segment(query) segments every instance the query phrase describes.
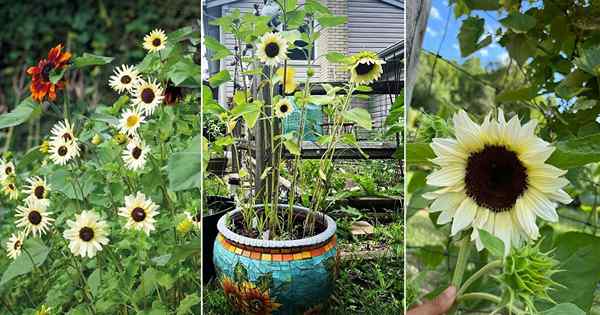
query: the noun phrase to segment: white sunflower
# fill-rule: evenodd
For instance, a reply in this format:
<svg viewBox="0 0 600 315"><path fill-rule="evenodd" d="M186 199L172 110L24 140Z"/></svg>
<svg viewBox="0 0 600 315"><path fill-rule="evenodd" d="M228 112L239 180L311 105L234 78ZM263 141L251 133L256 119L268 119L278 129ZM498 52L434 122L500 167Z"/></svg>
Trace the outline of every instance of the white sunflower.
<svg viewBox="0 0 600 315"><path fill-rule="evenodd" d="M15 216L17 219L15 223L17 227L24 228L27 234L31 233L35 236L40 236L45 234L50 228L55 219L49 217L53 212L48 212L45 204L35 199L29 198L25 200L25 205L17 207Z"/></svg>
<svg viewBox="0 0 600 315"><path fill-rule="evenodd" d="M134 66L128 65L122 65L120 68L118 67L114 69L114 75L111 76L109 82L109 86L114 90L119 93L126 91L131 92L133 89L139 78L139 74L137 70Z"/></svg>
<svg viewBox="0 0 600 315"><path fill-rule="evenodd" d="M158 52L166 47L167 37L164 31L160 29L155 29L148 34L144 37L143 48L151 52Z"/></svg>
<svg viewBox="0 0 600 315"><path fill-rule="evenodd" d="M54 125L51 131L50 141L55 142L58 140L63 140L66 142L75 142L78 140L75 136L74 130L74 126L67 120L61 121Z"/></svg>
<svg viewBox="0 0 600 315"><path fill-rule="evenodd" d="M0 160L0 180L3 181L7 179L11 176L15 174L15 168L14 164L10 161L6 161L2 160Z"/></svg>
<svg viewBox="0 0 600 315"><path fill-rule="evenodd" d="M370 52L360 52L352 57L352 63L350 67L351 76L350 81L359 84L369 84L379 79L383 71L382 64L385 64L385 61L381 60L376 53Z"/></svg>
<svg viewBox="0 0 600 315"><path fill-rule="evenodd" d="M202 214L199 212L194 215L193 216L190 212L186 211L185 214L186 214L186 218L193 223L194 227L200 230L201 228L202 220L201 222Z"/></svg>
<svg viewBox="0 0 600 315"><path fill-rule="evenodd" d="M135 134L137 130L144 121L145 119L144 115L142 115L136 107L132 109L128 109L125 111L123 113L120 120L119 129L124 133L129 135L131 134Z"/></svg>
<svg viewBox="0 0 600 315"><path fill-rule="evenodd" d="M144 79L139 79L132 93L133 99L132 101L135 107L136 105L147 116L152 115L155 110L163 101L164 97L163 93L163 89L158 82L154 79L148 79L148 81L142 80Z"/></svg>
<svg viewBox="0 0 600 315"><path fill-rule="evenodd" d="M427 176L427 184L444 188L427 194L423 197L434 200L430 207L430 212L441 212L437 221L439 225L452 222L451 235L472 227L471 237L480 251L483 247L478 230L483 229L503 240L507 255L511 246L518 247L525 241L537 239L540 235L536 221L537 217L550 222L558 222L556 208L558 202L566 204L571 202L571 198L562 188L570 182L562 176L567 172L545 163L555 149L550 144L539 138L534 133L537 122L533 120L523 125L516 115L506 123L503 112L499 111L497 120L487 116L482 125L475 124L463 110L453 117L456 139L435 138L431 146L437 157L431 161L442 168Z"/></svg>
<svg viewBox="0 0 600 315"><path fill-rule="evenodd" d="M127 229L142 230L148 235L155 229L154 225L156 221L153 217L159 214L158 207L150 198L146 199L146 195L138 191L136 195L130 195L125 197L125 206L119 208L119 215L128 219L125 228Z"/></svg>
<svg viewBox="0 0 600 315"><path fill-rule="evenodd" d="M51 190L51 185L47 184L46 179L38 176L34 176L26 179L27 184L25 187L24 192L34 198L40 200L47 200L48 194Z"/></svg>
<svg viewBox="0 0 600 315"><path fill-rule="evenodd" d="M286 98L282 98L275 104L274 109L274 115L277 117L282 119L286 117L293 112L294 108L290 101Z"/></svg>
<svg viewBox="0 0 600 315"><path fill-rule="evenodd" d="M87 257L91 258L95 256L98 251L101 251L103 246L109 243L108 234L108 224L98 216L95 212L85 210L80 214L76 215L75 221L71 220L67 220L68 229L63 232L63 237L69 241L69 249L75 256Z"/></svg>
<svg viewBox="0 0 600 315"><path fill-rule="evenodd" d="M21 250L26 237L26 234L23 232L19 232L16 234L13 233L9 239L6 243L6 249L10 258L14 260L21 254Z"/></svg>
<svg viewBox="0 0 600 315"><path fill-rule="evenodd" d="M50 159L56 164L61 165L65 165L72 159L79 156L80 152L79 145L74 141L66 141L62 138L58 138L54 141L50 141Z"/></svg>
<svg viewBox="0 0 600 315"><path fill-rule="evenodd" d="M2 192L8 196L10 200L15 200L19 198L20 193L15 183L14 178L9 178L7 179L2 181Z"/></svg>
<svg viewBox="0 0 600 315"><path fill-rule="evenodd" d="M143 169L146 161L146 156L150 150L148 146L147 147L143 141L137 141L133 140L128 143L126 148L123 152L122 157L126 164L127 168L135 171Z"/></svg>
<svg viewBox="0 0 600 315"><path fill-rule="evenodd" d="M271 66L275 66L283 62L287 57L288 44L286 40L278 33L274 33L270 32L263 35L259 40L257 47L257 55L261 61L266 64Z"/></svg>

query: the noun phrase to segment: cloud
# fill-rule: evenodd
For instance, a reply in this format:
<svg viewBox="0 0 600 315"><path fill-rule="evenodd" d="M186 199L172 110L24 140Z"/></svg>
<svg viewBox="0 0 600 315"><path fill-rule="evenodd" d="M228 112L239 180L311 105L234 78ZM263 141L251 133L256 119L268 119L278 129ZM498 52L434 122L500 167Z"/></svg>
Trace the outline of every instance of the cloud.
<svg viewBox="0 0 600 315"><path fill-rule="evenodd" d="M430 35L432 37L436 37L438 34L439 33L435 31L428 27L426 29L426 33Z"/></svg>
<svg viewBox="0 0 600 315"><path fill-rule="evenodd" d="M498 61L503 64L506 65L509 63L510 57L508 53L509 52L504 52L498 56L497 61Z"/></svg>
<svg viewBox="0 0 600 315"><path fill-rule="evenodd" d="M482 57L486 57L490 54L489 53L487 49L483 49L479 51L479 52Z"/></svg>
<svg viewBox="0 0 600 315"><path fill-rule="evenodd" d="M432 6L430 12L430 16L432 19L441 20L443 20L442 19L439 12L436 7Z"/></svg>
<svg viewBox="0 0 600 315"><path fill-rule="evenodd" d="M455 43L451 46L458 51L460 50L460 48L458 44Z"/></svg>

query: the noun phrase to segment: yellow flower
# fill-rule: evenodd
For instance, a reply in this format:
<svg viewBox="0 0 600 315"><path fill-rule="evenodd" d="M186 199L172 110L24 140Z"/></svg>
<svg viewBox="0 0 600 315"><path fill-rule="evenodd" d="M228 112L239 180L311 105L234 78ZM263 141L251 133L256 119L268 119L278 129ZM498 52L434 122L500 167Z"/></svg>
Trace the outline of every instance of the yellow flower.
<svg viewBox="0 0 600 315"><path fill-rule="evenodd" d="M289 94L293 93L296 89L297 87L297 83L295 80L295 71L293 68L289 67L285 68L286 67L280 67L276 72L276 76L281 79L278 80L283 84L285 81L285 86L284 90L285 94Z"/></svg>
<svg viewBox="0 0 600 315"><path fill-rule="evenodd" d="M39 150L41 153L46 154L49 152L49 146L50 148L49 142L48 140L44 140L41 145L40 144Z"/></svg>
<svg viewBox="0 0 600 315"><path fill-rule="evenodd" d="M192 221L187 218L183 220L177 225L177 231L182 234L185 234L189 233L192 228L193 225Z"/></svg>
<svg viewBox="0 0 600 315"><path fill-rule="evenodd" d="M277 117L282 119L286 117L292 112L293 112L294 108L293 106L287 98L281 98L275 105L274 111L274 115Z"/></svg>
<svg viewBox="0 0 600 315"><path fill-rule="evenodd" d="M385 61L381 60L375 53L371 52L362 52L352 57L352 65L350 66L351 76L350 81L359 84L369 84L374 81L378 80L383 72L382 64L385 64Z"/></svg>
<svg viewBox="0 0 600 315"><path fill-rule="evenodd" d="M158 52L166 47L167 36L166 36L164 31L160 29L155 29L144 37L143 47L150 52Z"/></svg>

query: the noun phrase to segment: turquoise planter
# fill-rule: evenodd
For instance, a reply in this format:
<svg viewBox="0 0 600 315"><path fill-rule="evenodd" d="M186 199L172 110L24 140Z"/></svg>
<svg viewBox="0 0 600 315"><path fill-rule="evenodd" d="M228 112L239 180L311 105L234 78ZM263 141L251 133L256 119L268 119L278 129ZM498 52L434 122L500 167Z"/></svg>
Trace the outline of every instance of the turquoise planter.
<svg viewBox="0 0 600 315"><path fill-rule="evenodd" d="M225 293L233 307L243 314L318 314L327 303L334 287L335 278L337 274L337 256L335 230L335 222L327 216L322 215L327 225L326 231L318 235L307 239L288 241L268 241L252 239L235 234L225 226L226 215L219 221L218 228L220 233L215 241L213 261L217 271L217 275ZM237 209L228 214L234 220L239 219L240 214ZM305 208L297 207L295 211L306 212Z"/></svg>

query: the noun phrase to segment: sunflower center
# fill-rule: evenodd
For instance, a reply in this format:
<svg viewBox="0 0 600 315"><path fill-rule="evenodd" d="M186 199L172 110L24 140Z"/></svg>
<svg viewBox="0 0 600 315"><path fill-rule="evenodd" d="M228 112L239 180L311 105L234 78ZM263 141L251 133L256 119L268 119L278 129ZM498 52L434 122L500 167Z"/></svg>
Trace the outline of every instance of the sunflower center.
<svg viewBox="0 0 600 315"><path fill-rule="evenodd" d="M155 38L152 42L153 46L157 47L161 45L161 40L159 38Z"/></svg>
<svg viewBox="0 0 600 315"><path fill-rule="evenodd" d="M71 134L67 132L68 133L64 133L62 136L62 138L66 141L71 141L72 139L72 138Z"/></svg>
<svg viewBox="0 0 600 315"><path fill-rule="evenodd" d="M6 167L5 172L6 175L10 175L12 173L12 169L9 165L9 167Z"/></svg>
<svg viewBox="0 0 600 315"><path fill-rule="evenodd" d="M67 147L63 145L64 146L59 147L58 152L59 156L65 156L68 152L68 151Z"/></svg>
<svg viewBox="0 0 600 315"><path fill-rule="evenodd" d="M375 63L359 63L356 67L356 73L359 75L365 75L369 73L375 67Z"/></svg>
<svg viewBox="0 0 600 315"><path fill-rule="evenodd" d="M133 115L132 115L127 118L127 125L129 128L133 127L138 123L139 119L137 116Z"/></svg>
<svg viewBox="0 0 600 315"><path fill-rule="evenodd" d="M14 190L15 188L14 184L10 183L9 185L8 183L8 187L10 190Z"/></svg>
<svg viewBox="0 0 600 315"><path fill-rule="evenodd" d="M251 311L251 313L257 313L263 310L264 304L262 300L258 299L253 299L249 301L249 307Z"/></svg>
<svg viewBox="0 0 600 315"><path fill-rule="evenodd" d="M468 160L466 169L465 182L467 193L479 206L487 208L495 212L501 212L510 210L514 205L518 198L524 193L527 188L527 174L526 169L515 152L508 149L504 146L496 145L486 145L482 151L471 154Z"/></svg>
<svg viewBox="0 0 600 315"><path fill-rule="evenodd" d="M143 102L148 104L153 102L152 101L154 100L155 96L155 95L154 91L150 88L146 88L142 90L141 94L141 98Z"/></svg>
<svg viewBox="0 0 600 315"><path fill-rule="evenodd" d="M278 44L273 42L269 43L265 46L265 53L268 57L272 58L277 56L279 54L280 48Z"/></svg>
<svg viewBox="0 0 600 315"><path fill-rule="evenodd" d="M282 104L280 107L280 112L283 113L287 113L289 109L289 108L286 104Z"/></svg>
<svg viewBox="0 0 600 315"><path fill-rule="evenodd" d="M33 210L35 211L31 211L28 215L28 219L31 224L36 225L40 224L42 220L42 218L41 214L37 211Z"/></svg>
<svg viewBox="0 0 600 315"><path fill-rule="evenodd" d="M21 242L20 240L16 240L13 246L14 251L15 250L18 250L21 246Z"/></svg>
<svg viewBox="0 0 600 315"><path fill-rule="evenodd" d="M49 81L49 77L50 71L54 68L55 64L52 62L47 62L42 69L41 74L44 81Z"/></svg>
<svg viewBox="0 0 600 315"><path fill-rule="evenodd" d="M201 213L199 212L193 217L193 221L196 222L201 222Z"/></svg>
<svg viewBox="0 0 600 315"><path fill-rule="evenodd" d="M138 147L136 146L132 151L132 156L136 159L137 159L141 156L142 152L142 150Z"/></svg>
<svg viewBox="0 0 600 315"><path fill-rule="evenodd" d="M130 76L129 75L125 75L123 76L122 76L120 81L121 81L122 84L129 84L132 80Z"/></svg>
<svg viewBox="0 0 600 315"><path fill-rule="evenodd" d="M80 239L86 242L87 242L91 241L94 237L94 230L91 228L86 226L82 228L81 228L79 232L79 235Z"/></svg>
<svg viewBox="0 0 600 315"><path fill-rule="evenodd" d="M45 189L43 186L36 186L34 190L34 194L38 199L42 199L44 197Z"/></svg>
<svg viewBox="0 0 600 315"><path fill-rule="evenodd" d="M131 213L131 215L132 219L136 222L140 222L144 220L146 217L146 213L144 209L140 207L135 207Z"/></svg>

